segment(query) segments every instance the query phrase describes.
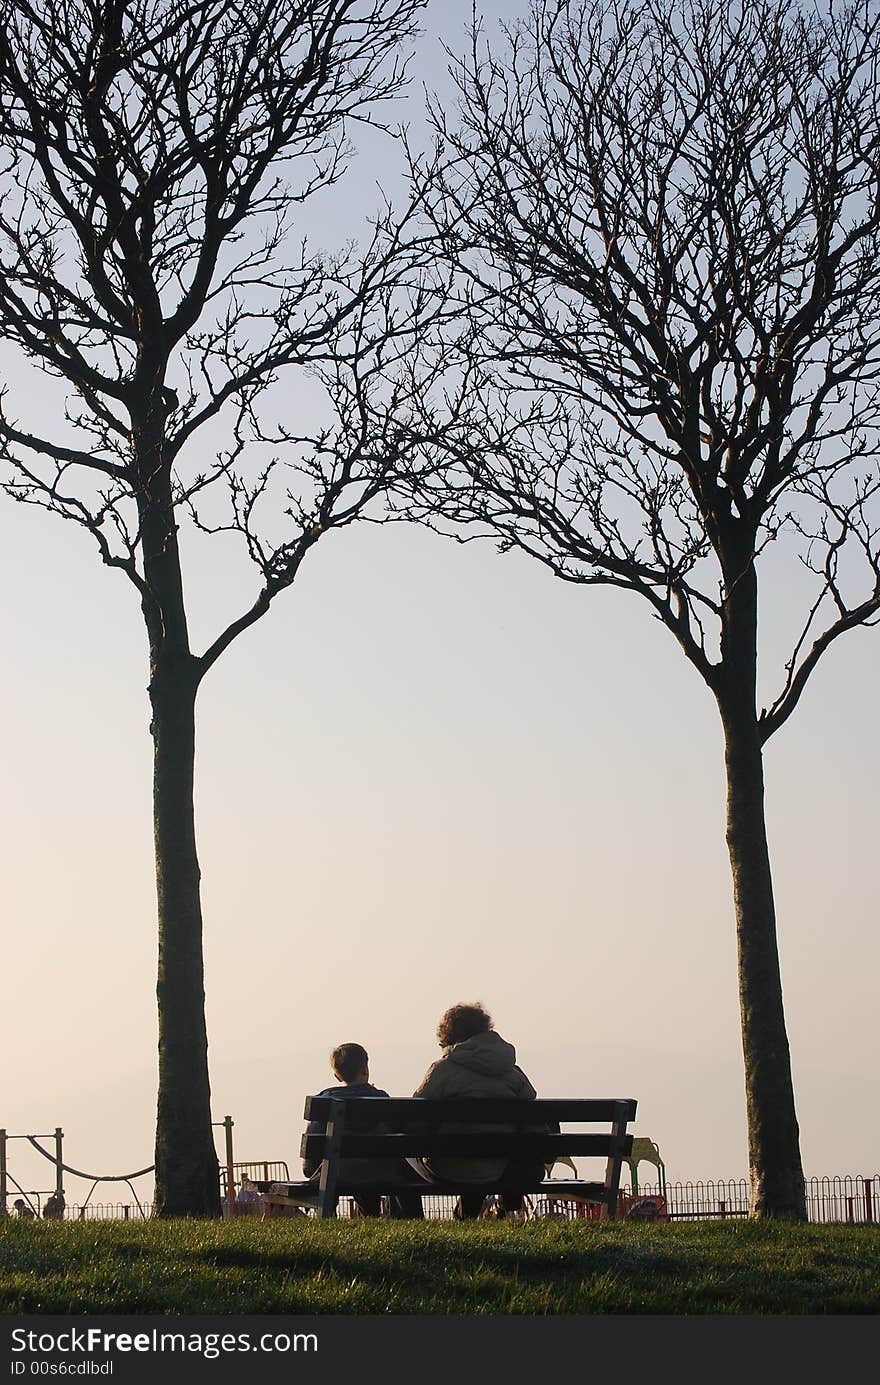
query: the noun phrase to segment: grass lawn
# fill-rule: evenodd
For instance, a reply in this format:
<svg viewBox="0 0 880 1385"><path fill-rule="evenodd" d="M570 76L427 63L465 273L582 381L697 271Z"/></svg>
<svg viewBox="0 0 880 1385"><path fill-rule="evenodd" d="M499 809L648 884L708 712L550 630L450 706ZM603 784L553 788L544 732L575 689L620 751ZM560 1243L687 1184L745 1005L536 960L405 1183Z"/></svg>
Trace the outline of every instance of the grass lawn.
<svg viewBox="0 0 880 1385"><path fill-rule="evenodd" d="M517 1314L847 1314L880 1312L880 1228L732 1222L674 1224L506 1222L266 1221L135 1223L27 1223L8 1220L0 1228L0 1311L18 1314L85 1313Z"/></svg>

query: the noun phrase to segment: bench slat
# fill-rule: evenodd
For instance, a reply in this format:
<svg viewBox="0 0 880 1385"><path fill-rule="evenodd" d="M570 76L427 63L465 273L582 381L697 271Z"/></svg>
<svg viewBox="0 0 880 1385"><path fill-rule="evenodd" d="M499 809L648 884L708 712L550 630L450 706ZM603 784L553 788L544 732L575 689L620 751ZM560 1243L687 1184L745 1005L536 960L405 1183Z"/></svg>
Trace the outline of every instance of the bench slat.
<svg viewBox="0 0 880 1385"><path fill-rule="evenodd" d="M633 1137L629 1135L621 1139L610 1134L572 1134L475 1132L352 1134L342 1134L339 1150L340 1157L389 1158L423 1155L487 1156L515 1158L539 1158L546 1162L563 1154L607 1157L618 1152L626 1156L631 1150ZM303 1135L301 1142L301 1156L317 1162L325 1156L329 1140L324 1135Z"/></svg>
<svg viewBox="0 0 880 1385"><path fill-rule="evenodd" d="M418 1098L380 1098L360 1097L346 1099L346 1128L368 1129L379 1123L393 1124L398 1130L405 1130L413 1124L423 1125L458 1120L483 1124L498 1122L507 1124L561 1121L610 1123L621 1119L628 1122L635 1120L636 1099L479 1099L455 1099L435 1101ZM304 1117L325 1122L332 1117L334 1106L343 1098L310 1096L305 1099Z"/></svg>
<svg viewBox="0 0 880 1385"><path fill-rule="evenodd" d="M385 1194L404 1191L418 1193L424 1196L458 1196L464 1186L472 1190L482 1185L471 1184L465 1185L440 1181L430 1183L415 1176L411 1179L399 1179L376 1182L358 1181L340 1178L337 1185L337 1195L352 1196L363 1193ZM580 1180L542 1179L521 1186L524 1192L544 1194L563 1199L567 1197L599 1202L607 1201L607 1189L603 1183ZM286 1184L258 1181L254 1184L268 1201L276 1201L282 1204L286 1201L314 1205L316 1184L312 1183ZM486 1185L490 1190L499 1186L495 1183Z"/></svg>

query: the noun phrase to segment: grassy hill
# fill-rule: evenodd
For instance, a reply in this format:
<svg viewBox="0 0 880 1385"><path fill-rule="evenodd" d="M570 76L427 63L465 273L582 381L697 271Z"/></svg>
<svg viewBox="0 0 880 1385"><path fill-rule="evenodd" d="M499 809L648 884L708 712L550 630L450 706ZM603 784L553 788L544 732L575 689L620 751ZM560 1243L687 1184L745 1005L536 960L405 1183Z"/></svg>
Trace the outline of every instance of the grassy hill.
<svg viewBox="0 0 880 1385"><path fill-rule="evenodd" d="M20 1314L69 1313L534 1314L855 1314L880 1312L880 1228L735 1222L673 1224L513 1222L260 1221L145 1223L20 1223L10 1219L0 1226L0 1312Z"/></svg>

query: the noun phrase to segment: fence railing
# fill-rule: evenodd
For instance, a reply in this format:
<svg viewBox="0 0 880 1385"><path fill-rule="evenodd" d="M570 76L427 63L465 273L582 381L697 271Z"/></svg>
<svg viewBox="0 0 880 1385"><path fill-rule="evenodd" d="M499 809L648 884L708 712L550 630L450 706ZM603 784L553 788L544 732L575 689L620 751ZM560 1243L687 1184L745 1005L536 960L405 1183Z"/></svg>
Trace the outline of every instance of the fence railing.
<svg viewBox="0 0 880 1385"><path fill-rule="evenodd" d="M640 1182L637 1196L626 1190L622 1191L620 1213L625 1216L640 1204L653 1202L663 1219L676 1221L742 1218L749 1214L749 1185L746 1179L666 1182L664 1196L659 1185ZM880 1224L880 1174L811 1177L806 1180L808 1221L826 1224ZM66 1220L139 1220L152 1212L148 1203L142 1212L138 1205L122 1203L89 1203L85 1205L69 1204L65 1211ZM531 1215L573 1219L591 1219L598 1214L598 1204L589 1205L541 1196L527 1200ZM280 1161L237 1163L236 1170L258 1179L288 1179L287 1165ZM426 1219L451 1220L456 1199L428 1193L422 1197ZM352 1199L340 1198L339 1215L352 1216L354 1209Z"/></svg>
<svg viewBox="0 0 880 1385"><path fill-rule="evenodd" d="M143 1211L135 1204L99 1204L91 1202L85 1205L77 1204L69 1205L65 1211L65 1220L110 1220L139 1221L152 1217L152 1205L144 1204Z"/></svg>
<svg viewBox="0 0 880 1385"><path fill-rule="evenodd" d="M290 1175L287 1162L278 1160L274 1161L236 1161L233 1166L234 1175L236 1179L243 1174L254 1180L274 1181L290 1181ZM226 1171L221 1169L221 1176L222 1192L226 1191L225 1185Z"/></svg>
<svg viewBox="0 0 880 1385"><path fill-rule="evenodd" d="M625 1191L621 1194L620 1214L625 1216L643 1203L653 1203L662 1218L674 1221L738 1218L747 1217L749 1209L749 1184L747 1179L667 1182L664 1191L659 1184L640 1183L637 1198ZM806 1180L807 1219L814 1223L875 1224L880 1221L880 1176L843 1175L839 1176L811 1177ZM541 1198L534 1210L537 1214L573 1218L598 1216L598 1211L580 1204Z"/></svg>
<svg viewBox="0 0 880 1385"><path fill-rule="evenodd" d="M880 1222L880 1174L871 1177L857 1176L833 1176L807 1179L810 1221L823 1222L874 1223Z"/></svg>

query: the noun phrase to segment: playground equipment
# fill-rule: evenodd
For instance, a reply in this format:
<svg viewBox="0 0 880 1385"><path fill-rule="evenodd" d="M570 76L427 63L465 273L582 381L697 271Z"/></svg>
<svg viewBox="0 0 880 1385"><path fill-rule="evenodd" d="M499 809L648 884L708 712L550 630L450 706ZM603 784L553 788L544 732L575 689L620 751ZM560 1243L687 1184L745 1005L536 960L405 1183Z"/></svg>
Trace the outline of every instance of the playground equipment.
<svg viewBox="0 0 880 1385"><path fill-rule="evenodd" d="M231 1217L235 1215L235 1201L234 1162L233 1139L232 1133L234 1122L231 1117L227 1115L222 1122L212 1122L212 1126L223 1126L225 1134L226 1193L225 1204L223 1210L224 1216Z"/></svg>
<svg viewBox="0 0 880 1385"><path fill-rule="evenodd" d="M92 1186L80 1208L81 1217L98 1184L121 1182L128 1186L143 1219L147 1219L150 1213L145 1209L138 1196L132 1181L154 1171L155 1164L129 1174L109 1175L96 1175L79 1170L63 1162L63 1129L56 1127L53 1135L11 1134L4 1128L0 1128L0 1219L8 1214L8 1200L10 1183L20 1193L36 1217L40 1215L39 1198L46 1195L64 1199L63 1173L92 1182ZM55 1187L50 1190L25 1190L9 1172L7 1143L13 1140L25 1140L55 1167ZM225 1172L227 1188L225 1215L232 1216L235 1212L234 1154L232 1133L234 1122L229 1115L221 1121L211 1123L214 1127L223 1127L225 1134ZM40 1144L39 1140L54 1140L55 1154L51 1153ZM32 1200L35 1196L38 1200L36 1207Z"/></svg>
<svg viewBox="0 0 880 1385"><path fill-rule="evenodd" d="M631 1183L630 1191L621 1188L618 1197L618 1215L621 1219L644 1220L668 1220L665 1167L656 1143L648 1138L634 1136L630 1155L622 1160L629 1168ZM546 1216L569 1218L573 1207L575 1216L587 1220L597 1220L601 1210L600 1205L581 1199L563 1196L556 1198L551 1195L546 1200ZM639 1191L638 1164L643 1161L655 1165L658 1170L658 1193L645 1196Z"/></svg>
<svg viewBox="0 0 880 1385"><path fill-rule="evenodd" d="M656 1143L645 1137L634 1137L630 1155L625 1161L629 1166L631 1178L632 1194L637 1197L639 1191L637 1165L642 1161L648 1162L656 1166L658 1170L659 1195L665 1200L666 1196L666 1188L665 1165L661 1157Z"/></svg>
<svg viewBox="0 0 880 1385"><path fill-rule="evenodd" d="M622 1193L619 1202L619 1213L625 1219L643 1221L668 1220L668 1206L666 1192L665 1166L656 1143L646 1137L634 1137L632 1150L627 1161L631 1177L631 1190L629 1194ZM638 1164L643 1161L656 1165L658 1172L658 1193L647 1195L640 1194L638 1180Z"/></svg>
<svg viewBox="0 0 880 1385"><path fill-rule="evenodd" d="M35 1207L31 1197L53 1196L63 1196L63 1174L62 1151L63 1131L56 1127L53 1135L42 1135L38 1136L10 1134L4 1129L0 1129L0 1217L7 1216L8 1186L10 1181L25 1200L27 1204L37 1217L40 1213L39 1203ZM25 1190L11 1175L8 1168L7 1142L16 1139L29 1140L56 1168L54 1189ZM35 1142L39 1139L55 1139L55 1156L50 1154Z"/></svg>

